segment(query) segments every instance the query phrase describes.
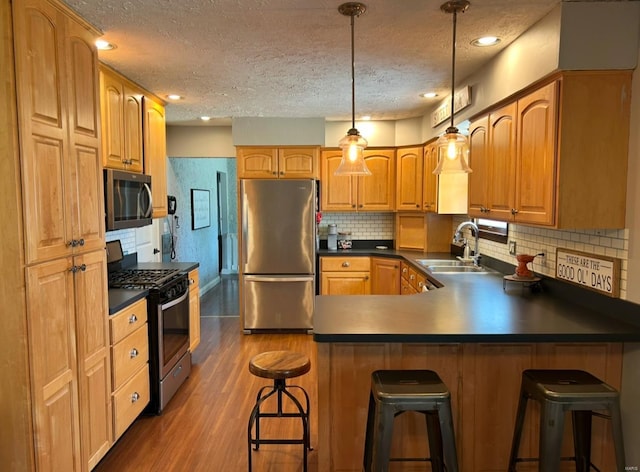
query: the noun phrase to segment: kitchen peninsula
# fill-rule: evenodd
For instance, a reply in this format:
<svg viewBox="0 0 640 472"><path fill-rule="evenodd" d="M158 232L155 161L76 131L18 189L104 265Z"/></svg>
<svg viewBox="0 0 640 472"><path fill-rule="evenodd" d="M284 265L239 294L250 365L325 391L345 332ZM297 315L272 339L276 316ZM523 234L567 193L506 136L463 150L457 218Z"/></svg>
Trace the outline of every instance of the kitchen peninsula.
<svg viewBox="0 0 640 472"><path fill-rule="evenodd" d="M443 288L415 295L317 296L314 318L314 338L318 347L319 423L319 471L360 471L361 467L371 372L377 369L431 369L438 372L452 393L452 402L461 471L506 470L522 372L526 368L574 368L587 370L619 390L621 385L623 343L640 341L640 328L598 311L553 296L546 292L535 294L516 286L503 289L502 273L436 275ZM423 416L406 414L396 419L392 456L425 457L427 445ZM608 421L594 419L592 461L603 470L615 470ZM537 450L537 421L532 408L527 417L521 452L522 457L534 457ZM388 253L412 262L425 254ZM571 442L566 439L564 455L570 455Z"/></svg>

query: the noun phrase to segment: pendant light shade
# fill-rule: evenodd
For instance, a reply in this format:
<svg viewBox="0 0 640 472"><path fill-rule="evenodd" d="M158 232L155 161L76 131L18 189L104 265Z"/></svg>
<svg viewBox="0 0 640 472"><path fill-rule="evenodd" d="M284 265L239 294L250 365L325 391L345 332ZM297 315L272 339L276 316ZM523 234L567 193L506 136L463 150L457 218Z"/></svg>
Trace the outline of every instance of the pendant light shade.
<svg viewBox="0 0 640 472"><path fill-rule="evenodd" d="M355 127L355 65L354 42L354 17L359 16L366 11L366 6L358 2L349 2L341 5L338 9L340 13L351 18L351 74L352 96L352 126L344 138L342 138L338 144L342 151L342 159L337 169L335 170L334 175L371 175L370 169L368 169L364 160L363 151L368 144Z"/></svg>
<svg viewBox="0 0 640 472"><path fill-rule="evenodd" d="M456 33L457 14L466 11L469 7L471 3L467 0L452 0L443 4L440 9L444 12L453 14L452 68L451 87L451 96L450 125L442 136L437 140L438 158L438 164L433 174L456 173L470 173L472 172L467 163L469 151L468 142L465 136L460 133L454 125L455 69Z"/></svg>

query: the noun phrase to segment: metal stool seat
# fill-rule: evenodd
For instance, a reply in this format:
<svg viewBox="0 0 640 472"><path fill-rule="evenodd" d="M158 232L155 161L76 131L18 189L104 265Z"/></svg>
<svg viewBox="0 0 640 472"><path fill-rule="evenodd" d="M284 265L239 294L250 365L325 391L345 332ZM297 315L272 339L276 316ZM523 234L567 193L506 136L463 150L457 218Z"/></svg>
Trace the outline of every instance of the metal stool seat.
<svg viewBox="0 0 640 472"><path fill-rule="evenodd" d="M457 457L449 391L436 372L428 370L379 370L372 373L371 380L371 389L366 430L364 458L364 472L387 472L390 461L424 461L431 462L431 470L438 472L458 472ZM422 413L426 416L426 421L430 458L390 458L394 417L407 411L414 411Z"/></svg>
<svg viewBox="0 0 640 472"><path fill-rule="evenodd" d="M273 379L273 386L263 386L258 392L255 404L250 415L248 427L248 471L252 471L252 455L251 446L258 450L261 444L303 444L303 470L307 472L307 451L312 450L310 443L310 434L309 415L310 403L308 394L302 387L295 385L286 385L286 379L300 376L310 371L311 363L307 356L299 353L288 351L269 351L257 355L249 361L249 371L259 377ZM302 438L296 438L260 439L260 418L301 418L302 426ZM261 412L263 402L275 394L277 398L277 408L275 412ZM293 412L283 412L283 395L291 400L297 411ZM301 403L289 390L296 389L303 393L306 404L304 408ZM252 435L255 425L255 437Z"/></svg>
<svg viewBox="0 0 640 472"><path fill-rule="evenodd" d="M521 390L514 431L508 471L516 472L516 463L538 461L540 472L559 472L561 460L570 460L576 462L576 472L588 472L592 469L599 470L591 462L591 429L593 416L608 417L611 421L616 460L616 471L624 471L625 459L618 391L587 372L579 370L525 370L522 375ZM539 458L518 458L519 448L528 399L532 399L540 403ZM561 450L564 428L564 417L566 411L571 411L572 415L575 457L561 458ZM606 411L609 415L597 414L597 410Z"/></svg>

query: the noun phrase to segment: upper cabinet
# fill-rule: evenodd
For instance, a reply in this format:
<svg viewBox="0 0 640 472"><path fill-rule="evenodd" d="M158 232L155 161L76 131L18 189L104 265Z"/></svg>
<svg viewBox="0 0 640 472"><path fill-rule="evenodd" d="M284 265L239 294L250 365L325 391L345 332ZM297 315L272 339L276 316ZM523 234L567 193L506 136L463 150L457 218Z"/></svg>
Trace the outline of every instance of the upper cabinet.
<svg viewBox="0 0 640 472"><path fill-rule="evenodd" d="M340 163L342 155L341 150L323 150L321 157L321 211L394 211L395 181L395 149L366 149L363 154L367 166L373 175L368 176L337 176L333 174Z"/></svg>
<svg viewBox="0 0 640 472"><path fill-rule="evenodd" d="M402 148L397 148L396 165L396 209L406 211L421 211L423 206L423 166L424 160L423 156L424 148L421 146L418 147Z"/></svg>
<svg viewBox="0 0 640 472"><path fill-rule="evenodd" d="M23 193L24 215L29 227L25 234L27 263L34 263L103 248L105 232L102 166L100 161L98 80L97 57L93 33L67 18L64 13L47 3L35 0L23 2L14 12L16 65Z"/></svg>
<svg viewBox="0 0 640 472"><path fill-rule="evenodd" d="M168 212L166 171L167 166L166 143L166 129L165 108L163 104L145 95L143 102L144 119L143 121L144 139L144 173L152 176L151 186L152 194L153 218L158 218L167 216Z"/></svg>
<svg viewBox="0 0 640 472"><path fill-rule="evenodd" d="M125 78L102 63L100 69L101 113L102 121L103 165L108 168L121 169L141 173L143 169L143 135L142 131L143 109L143 91L137 87Z"/></svg>
<svg viewBox="0 0 640 472"><path fill-rule="evenodd" d="M625 223L627 153L629 130L631 73L627 71L592 71L588 72L563 72L543 84L516 97L512 102L473 121L470 127L471 167L469 190L469 215L520 223L572 229L591 228L623 228Z"/></svg>
<svg viewBox="0 0 640 472"><path fill-rule="evenodd" d="M244 179L249 178L276 179L318 179L318 168L319 146L308 147L237 147L237 166L238 178Z"/></svg>

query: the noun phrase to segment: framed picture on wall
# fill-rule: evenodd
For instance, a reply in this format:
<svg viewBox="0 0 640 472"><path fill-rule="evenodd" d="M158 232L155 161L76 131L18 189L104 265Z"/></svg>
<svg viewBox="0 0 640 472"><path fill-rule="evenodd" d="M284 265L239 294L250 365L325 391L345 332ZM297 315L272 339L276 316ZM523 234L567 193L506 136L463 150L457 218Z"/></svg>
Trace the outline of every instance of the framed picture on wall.
<svg viewBox="0 0 640 472"><path fill-rule="evenodd" d="M210 191L201 189L191 189L191 205L192 227L192 231L210 226Z"/></svg>

